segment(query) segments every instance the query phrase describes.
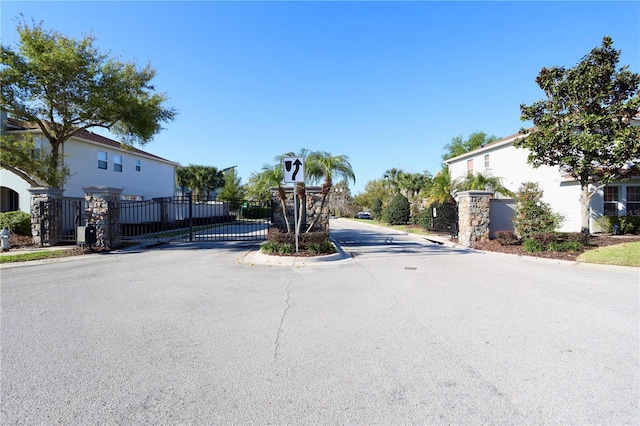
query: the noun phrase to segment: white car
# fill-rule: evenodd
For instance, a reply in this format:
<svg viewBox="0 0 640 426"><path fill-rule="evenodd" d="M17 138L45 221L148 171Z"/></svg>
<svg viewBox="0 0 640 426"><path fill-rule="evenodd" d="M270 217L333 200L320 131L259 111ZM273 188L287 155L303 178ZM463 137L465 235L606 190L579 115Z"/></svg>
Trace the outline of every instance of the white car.
<svg viewBox="0 0 640 426"><path fill-rule="evenodd" d="M361 219L371 219L371 216L369 212L365 211L362 211L358 213L358 218Z"/></svg>

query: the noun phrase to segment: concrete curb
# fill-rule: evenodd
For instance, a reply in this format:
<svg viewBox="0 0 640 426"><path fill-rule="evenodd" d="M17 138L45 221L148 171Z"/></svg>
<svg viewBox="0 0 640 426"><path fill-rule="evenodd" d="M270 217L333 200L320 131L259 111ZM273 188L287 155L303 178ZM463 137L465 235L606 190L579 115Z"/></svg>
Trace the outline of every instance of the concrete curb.
<svg viewBox="0 0 640 426"><path fill-rule="evenodd" d="M351 255L345 251L335 239L329 238L336 247L337 252L329 255L309 257L286 256L268 255L261 252L259 247L255 250L251 251L238 259L238 263L243 263L253 265L263 265L279 267L296 267L332 265L339 263L349 262L353 259Z"/></svg>

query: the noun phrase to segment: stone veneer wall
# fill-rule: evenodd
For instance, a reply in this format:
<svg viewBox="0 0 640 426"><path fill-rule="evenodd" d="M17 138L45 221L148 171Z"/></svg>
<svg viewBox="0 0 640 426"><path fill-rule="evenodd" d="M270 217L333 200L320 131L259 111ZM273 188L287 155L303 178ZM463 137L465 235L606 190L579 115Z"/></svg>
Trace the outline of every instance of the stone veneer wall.
<svg viewBox="0 0 640 426"><path fill-rule="evenodd" d="M314 221L317 216L320 216L314 230L329 230L329 224L328 203L321 210L322 196L322 187L306 187L306 202L303 214L306 213L306 221L303 219L303 224L309 225ZM273 209L273 223L281 229L286 229L286 224L284 218L281 201L278 197L278 191L276 187L270 190ZM288 186L285 190L286 196L286 213L293 232L294 228L294 211L293 188ZM297 199L298 208L300 208L301 199ZM305 232L307 227L301 228L299 232Z"/></svg>
<svg viewBox="0 0 640 426"><path fill-rule="evenodd" d="M64 189L39 187L27 189L31 194L31 230L34 244L42 245L46 242L49 245L54 245L58 243L56 236L60 235L60 231L62 227L62 201ZM45 218L44 229L42 229L42 221L41 202L50 203L49 208L56 211L49 210Z"/></svg>
<svg viewBox="0 0 640 426"><path fill-rule="evenodd" d="M493 194L492 192L482 191L465 191L457 194L458 200L459 230L458 239L459 243L470 248L475 243L489 240L490 234L489 224L490 222L489 214L490 210L490 198Z"/></svg>
<svg viewBox="0 0 640 426"><path fill-rule="evenodd" d="M96 229L97 247L111 249L119 247L121 243L120 216L120 196L123 189L104 187L88 187L83 189L85 192L85 203L86 225L95 225Z"/></svg>

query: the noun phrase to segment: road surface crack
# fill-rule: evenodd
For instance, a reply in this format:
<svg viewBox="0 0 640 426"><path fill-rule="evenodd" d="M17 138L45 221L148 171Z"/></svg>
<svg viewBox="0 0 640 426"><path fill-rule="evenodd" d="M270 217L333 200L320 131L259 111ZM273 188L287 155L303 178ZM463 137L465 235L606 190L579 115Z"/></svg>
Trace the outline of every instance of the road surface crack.
<svg viewBox="0 0 640 426"><path fill-rule="evenodd" d="M274 355L274 362L278 361L277 360L280 340L280 336L282 331L285 318L290 307L291 307L289 303L290 295L289 288L294 280L290 280L288 284L285 289L286 293L286 297L285 300L286 306L283 313L278 329L276 337L274 344L275 344Z"/></svg>

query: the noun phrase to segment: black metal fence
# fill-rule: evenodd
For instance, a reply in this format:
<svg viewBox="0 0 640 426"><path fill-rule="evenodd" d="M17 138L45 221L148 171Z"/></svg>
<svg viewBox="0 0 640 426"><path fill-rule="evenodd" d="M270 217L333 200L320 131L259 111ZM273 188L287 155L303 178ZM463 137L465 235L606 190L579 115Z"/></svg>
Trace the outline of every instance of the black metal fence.
<svg viewBox="0 0 640 426"><path fill-rule="evenodd" d="M79 198L64 198L40 202L40 245L72 244L77 242L77 227L85 225L84 200Z"/></svg>
<svg viewBox="0 0 640 426"><path fill-rule="evenodd" d="M123 241L221 241L235 241L266 240L268 228L271 224L272 211L270 202L216 200L199 202L194 201L189 193L184 196L158 198L145 201L124 201L119 204L120 236Z"/></svg>

